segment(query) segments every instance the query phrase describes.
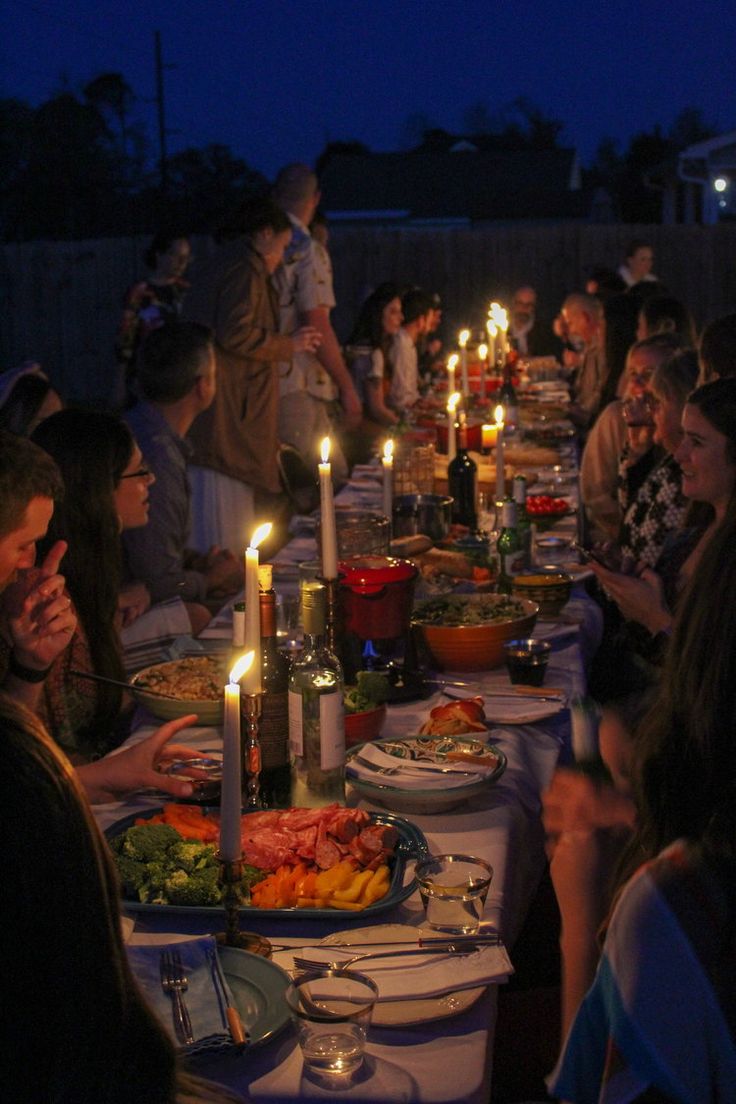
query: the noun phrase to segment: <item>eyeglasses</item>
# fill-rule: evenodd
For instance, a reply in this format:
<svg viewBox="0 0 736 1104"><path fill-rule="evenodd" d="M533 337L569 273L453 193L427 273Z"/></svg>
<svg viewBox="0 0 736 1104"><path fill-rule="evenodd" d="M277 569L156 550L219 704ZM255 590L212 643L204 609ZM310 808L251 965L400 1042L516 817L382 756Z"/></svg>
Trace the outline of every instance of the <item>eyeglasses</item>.
<svg viewBox="0 0 736 1104"><path fill-rule="evenodd" d="M130 479L146 480L152 477L152 473L150 469L144 466L134 472L121 475L119 480Z"/></svg>

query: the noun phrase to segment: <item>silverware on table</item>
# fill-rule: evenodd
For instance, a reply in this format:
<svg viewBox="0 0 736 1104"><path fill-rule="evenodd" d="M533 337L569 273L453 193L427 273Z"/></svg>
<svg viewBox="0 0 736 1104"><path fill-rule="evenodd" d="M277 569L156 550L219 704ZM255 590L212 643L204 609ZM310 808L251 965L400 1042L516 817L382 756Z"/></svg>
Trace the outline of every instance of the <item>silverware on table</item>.
<svg viewBox="0 0 736 1104"><path fill-rule="evenodd" d="M402 766L391 767L378 765L374 763L370 760L355 753L348 762L348 767L351 761L355 761L359 763L363 766L381 775L395 775L401 773L403 769L410 768L416 765L413 760L404 761ZM466 775L468 776L477 775L478 771L462 771L451 767L431 766L423 766L419 769L423 772L431 773L452 774L461 776Z"/></svg>
<svg viewBox="0 0 736 1104"><path fill-rule="evenodd" d="M173 695L164 693L155 689L150 688L144 685L135 686L127 682L100 675L93 672L75 669L71 669L70 674L76 677L86 679L92 681L116 686L129 691L138 690L149 695L165 698L169 700L178 700Z"/></svg>
<svg viewBox="0 0 736 1104"><path fill-rule="evenodd" d="M228 1002L228 997L221 965L217 951L213 948L209 948L207 953L209 958L212 980L218 1002L221 1017L224 1027L229 1030L233 1043L237 1046L244 1046L249 1040L249 1036L244 1026L238 1010Z"/></svg>
<svg viewBox="0 0 736 1104"><path fill-rule="evenodd" d="M327 961L301 956L293 956L294 966L299 969L305 969L348 968L356 963L371 960L398 956L403 957L432 954L447 954L459 957L475 952L479 949L480 943L472 942L468 943L451 941L440 945L433 945L421 948L415 947L410 944L404 949L374 952L362 951L345 959L338 959ZM328 944L325 949L332 949Z"/></svg>
<svg viewBox="0 0 736 1104"><path fill-rule="evenodd" d="M186 1045L194 1043L191 1020L182 994L188 989L188 979L185 973L178 949L163 950L160 959L160 973L162 989L172 998L172 1013L175 1031L180 1041Z"/></svg>

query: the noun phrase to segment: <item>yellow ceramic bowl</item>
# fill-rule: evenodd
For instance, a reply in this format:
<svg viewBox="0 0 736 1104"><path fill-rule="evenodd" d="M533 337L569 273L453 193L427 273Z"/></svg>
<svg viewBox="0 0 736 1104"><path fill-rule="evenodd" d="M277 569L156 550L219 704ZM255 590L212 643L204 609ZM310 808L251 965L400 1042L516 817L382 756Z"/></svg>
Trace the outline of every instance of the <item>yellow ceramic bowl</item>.
<svg viewBox="0 0 736 1104"><path fill-rule="evenodd" d="M455 671L471 671L484 670L501 666L505 659L503 646L506 641L531 635L539 610L537 603L519 598L524 613L517 617L477 624L444 625L413 622L434 661L441 669ZM480 601L494 596L465 596L469 601L474 598Z"/></svg>
<svg viewBox="0 0 736 1104"><path fill-rule="evenodd" d="M140 671L131 679L131 688L135 699L156 717L162 720L172 720L190 714L197 714L197 724L211 726L222 725L224 688L226 677L223 663L211 657L197 656L155 665ZM184 693L180 695L170 688L175 687L177 678L185 680L188 675L200 675L205 672L221 690L216 699L199 697L194 699ZM168 691L177 696L161 697L160 693ZM156 693L146 692L149 687L160 692ZM186 681L182 681L180 685L186 685Z"/></svg>
<svg viewBox="0 0 736 1104"><path fill-rule="evenodd" d="M556 616L569 601L571 593L573 580L570 576L564 573L539 573L541 574L521 575L513 577L513 596L530 600L538 604L541 616Z"/></svg>

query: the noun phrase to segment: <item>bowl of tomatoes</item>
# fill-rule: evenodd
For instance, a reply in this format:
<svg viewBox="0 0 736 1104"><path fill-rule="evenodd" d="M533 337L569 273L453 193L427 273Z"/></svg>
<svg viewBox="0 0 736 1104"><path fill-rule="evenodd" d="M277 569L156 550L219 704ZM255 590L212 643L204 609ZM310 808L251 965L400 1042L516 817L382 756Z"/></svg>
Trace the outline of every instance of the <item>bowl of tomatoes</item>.
<svg viewBox="0 0 736 1104"><path fill-rule="evenodd" d="M546 495L528 495L526 501L526 508L529 518L536 523L550 524L557 520L574 512L570 500Z"/></svg>

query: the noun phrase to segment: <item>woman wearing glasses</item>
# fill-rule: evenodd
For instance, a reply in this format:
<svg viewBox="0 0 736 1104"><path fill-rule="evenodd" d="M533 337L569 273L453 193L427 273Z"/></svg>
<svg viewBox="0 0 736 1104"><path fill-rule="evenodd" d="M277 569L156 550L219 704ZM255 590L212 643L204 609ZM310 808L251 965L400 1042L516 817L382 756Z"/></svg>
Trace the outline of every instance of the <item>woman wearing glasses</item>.
<svg viewBox="0 0 736 1104"><path fill-rule="evenodd" d="M119 631L150 604L150 598L140 584L122 590L121 531L147 524L149 487L154 480L128 427L116 415L72 409L59 412L44 421L33 434L33 440L54 458L62 474L65 491L63 500L55 509L46 537L39 544L39 556L59 538L68 542L65 577L68 591L77 613L78 627L70 645L54 664L44 684L44 718L54 738L76 762L95 758L121 743L128 733L121 690L72 675L72 670L86 670L118 680L125 679Z"/></svg>

